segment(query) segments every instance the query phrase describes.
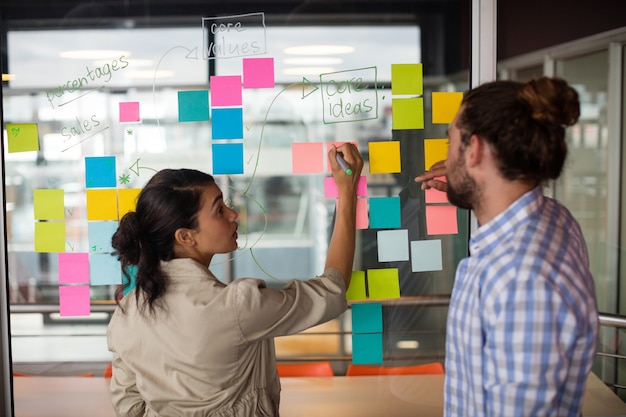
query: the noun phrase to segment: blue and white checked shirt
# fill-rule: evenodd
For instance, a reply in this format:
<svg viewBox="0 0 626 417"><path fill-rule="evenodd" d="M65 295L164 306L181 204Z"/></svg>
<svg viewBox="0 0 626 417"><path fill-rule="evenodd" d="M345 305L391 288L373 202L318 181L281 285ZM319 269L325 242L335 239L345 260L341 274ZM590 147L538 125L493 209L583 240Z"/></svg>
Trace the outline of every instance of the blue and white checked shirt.
<svg viewBox="0 0 626 417"><path fill-rule="evenodd" d="M470 241L470 256L459 263L448 315L446 350L445 417L473 416L523 417L538 416L580 416L582 399L587 375L591 368L596 350L599 323L593 278L590 273L586 246L578 224L567 209L554 200L543 196L541 188L537 187L524 195L490 222L480 227Z"/></svg>

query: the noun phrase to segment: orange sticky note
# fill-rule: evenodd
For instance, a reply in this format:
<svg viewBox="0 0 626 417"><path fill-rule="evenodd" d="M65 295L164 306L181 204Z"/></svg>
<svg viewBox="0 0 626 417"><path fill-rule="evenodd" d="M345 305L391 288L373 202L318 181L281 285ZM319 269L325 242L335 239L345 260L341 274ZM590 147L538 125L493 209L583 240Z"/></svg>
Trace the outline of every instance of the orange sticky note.
<svg viewBox="0 0 626 417"><path fill-rule="evenodd" d="M432 124L450 124L453 120L460 107L463 97L463 92L432 92Z"/></svg>
<svg viewBox="0 0 626 417"><path fill-rule="evenodd" d="M87 209L87 220L118 220L117 189L86 189Z"/></svg>

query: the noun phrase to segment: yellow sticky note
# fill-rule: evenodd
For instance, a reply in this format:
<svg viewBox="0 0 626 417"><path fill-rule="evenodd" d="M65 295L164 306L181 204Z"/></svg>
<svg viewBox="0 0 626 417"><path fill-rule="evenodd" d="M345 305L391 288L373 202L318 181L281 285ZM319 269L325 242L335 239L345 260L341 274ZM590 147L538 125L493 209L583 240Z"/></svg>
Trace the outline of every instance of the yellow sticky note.
<svg viewBox="0 0 626 417"><path fill-rule="evenodd" d="M118 189L118 203L119 217L120 219L127 213L131 211L135 211L138 196L141 190L142 189L136 188L131 188L127 189Z"/></svg>
<svg viewBox="0 0 626 417"><path fill-rule="evenodd" d="M26 123L24 124L6 124L6 128L8 141L8 153L34 151L39 151L38 126L34 123Z"/></svg>
<svg viewBox="0 0 626 417"><path fill-rule="evenodd" d="M438 162L447 158L447 153L449 144L448 139L424 139L424 148L425 170L429 170L434 163Z"/></svg>
<svg viewBox="0 0 626 417"><path fill-rule="evenodd" d="M424 115L423 98L419 97L418 98L392 99L392 130L424 129Z"/></svg>
<svg viewBox="0 0 626 417"><path fill-rule="evenodd" d="M453 120L461 104L463 97L463 93L459 92L432 92L432 124L450 124Z"/></svg>
<svg viewBox="0 0 626 417"><path fill-rule="evenodd" d="M423 73L422 64L391 64L391 83L392 95L423 95Z"/></svg>
<svg viewBox="0 0 626 417"><path fill-rule="evenodd" d="M38 220L64 220L65 216L64 209L64 190L60 189L37 189L33 191L34 218Z"/></svg>
<svg viewBox="0 0 626 417"><path fill-rule="evenodd" d="M367 277L369 293L369 299L400 298L400 293L398 272L398 268L385 268L383 269L371 269L367 271Z"/></svg>
<svg viewBox="0 0 626 417"><path fill-rule="evenodd" d="M351 279L349 287L346 293L346 300L366 300L365 271L352 271Z"/></svg>
<svg viewBox="0 0 626 417"><path fill-rule="evenodd" d="M386 142L368 142L369 154L370 173L397 173L401 172L400 145L399 141L390 141Z"/></svg>
<svg viewBox="0 0 626 417"><path fill-rule="evenodd" d="M66 239L65 222L35 222L34 239L35 252L65 252L65 243Z"/></svg>
<svg viewBox="0 0 626 417"><path fill-rule="evenodd" d="M87 209L87 220L118 220L117 189L86 189Z"/></svg>

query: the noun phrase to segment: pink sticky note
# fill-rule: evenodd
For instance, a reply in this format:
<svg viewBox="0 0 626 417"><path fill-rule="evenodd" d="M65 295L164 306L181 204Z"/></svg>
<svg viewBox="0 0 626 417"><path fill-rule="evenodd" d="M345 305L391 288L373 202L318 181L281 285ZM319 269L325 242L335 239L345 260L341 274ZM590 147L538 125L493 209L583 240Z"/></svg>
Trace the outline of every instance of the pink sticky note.
<svg viewBox="0 0 626 417"><path fill-rule="evenodd" d="M242 106L242 95L241 76L238 75L234 76L210 76L210 103L211 107L220 106Z"/></svg>
<svg viewBox="0 0 626 417"><path fill-rule="evenodd" d="M425 191L425 201L427 204L434 203L449 203L446 193L432 188ZM436 177L435 179L440 181L447 182L445 175L440 177Z"/></svg>
<svg viewBox="0 0 626 417"><path fill-rule="evenodd" d="M318 173L323 173L323 143L319 142L307 142L305 143L292 143L292 169L293 173L305 174Z"/></svg>
<svg viewBox="0 0 626 417"><path fill-rule="evenodd" d="M457 208L454 206L450 206L426 205L426 227L428 235L454 234L458 234L457 213Z"/></svg>
<svg viewBox="0 0 626 417"><path fill-rule="evenodd" d="M274 67L274 58L243 58L243 68L244 88L272 88L275 86Z"/></svg>
<svg viewBox="0 0 626 417"><path fill-rule="evenodd" d="M63 286L59 287L60 313L61 316L88 316L90 313L90 287L85 285L79 286Z"/></svg>
<svg viewBox="0 0 626 417"><path fill-rule="evenodd" d="M333 177L324 177L324 192L326 198L338 198L338 190L335 182ZM357 186L357 196L366 197L367 195L367 177L362 176L359 178L359 182Z"/></svg>
<svg viewBox="0 0 626 417"><path fill-rule="evenodd" d="M61 284L89 283L89 257L88 253L77 253L67 252L67 253L58 253L58 282Z"/></svg>
<svg viewBox="0 0 626 417"><path fill-rule="evenodd" d="M356 217L356 229L366 229L369 227L368 208L368 198L357 198Z"/></svg>
<svg viewBox="0 0 626 417"><path fill-rule="evenodd" d="M119 102L119 119L120 123L131 123L140 121L140 117L139 102Z"/></svg>

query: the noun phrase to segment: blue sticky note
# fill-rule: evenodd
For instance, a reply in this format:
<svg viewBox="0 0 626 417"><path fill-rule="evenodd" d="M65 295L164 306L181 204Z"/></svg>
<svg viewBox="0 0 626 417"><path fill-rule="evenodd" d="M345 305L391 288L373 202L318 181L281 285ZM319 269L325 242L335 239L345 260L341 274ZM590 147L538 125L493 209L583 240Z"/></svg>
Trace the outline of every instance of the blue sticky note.
<svg viewBox="0 0 626 417"><path fill-rule="evenodd" d="M131 290L135 288L136 285L137 267L132 265L127 267L125 271L127 275L123 275L122 279L122 281L125 285L128 281L129 282L129 286L123 289L123 295L127 295Z"/></svg>
<svg viewBox="0 0 626 417"><path fill-rule="evenodd" d="M369 199L370 217L370 228L374 229L379 228L397 228L401 227L400 206L400 197L372 197Z"/></svg>
<svg viewBox="0 0 626 417"><path fill-rule="evenodd" d="M239 139L243 138L243 115L242 108L213 108L212 129L212 139Z"/></svg>
<svg viewBox="0 0 626 417"><path fill-rule="evenodd" d="M114 156L106 156L102 157L85 157L85 172L86 188L106 188L104 187L112 188L116 187L116 160Z"/></svg>
<svg viewBox="0 0 626 417"><path fill-rule="evenodd" d="M88 233L89 253L112 253L114 249L111 244L112 237L118 227L118 221L88 221Z"/></svg>
<svg viewBox="0 0 626 417"><path fill-rule="evenodd" d="M411 260L412 272L439 271L443 269L442 254L442 247L441 240L432 240L412 241L410 245L411 249Z"/></svg>
<svg viewBox="0 0 626 417"><path fill-rule="evenodd" d="M178 91L178 118L179 122L209 121L209 90L194 90L192 91Z"/></svg>
<svg viewBox="0 0 626 417"><path fill-rule="evenodd" d="M230 143L228 144L212 144L212 153L213 173L214 175L223 174L243 174L243 144L239 143Z"/></svg>
<svg viewBox="0 0 626 417"><path fill-rule="evenodd" d="M382 303L374 302L376 303L364 303L352 304L352 334L365 333L380 333L383 331L382 310Z"/></svg>
<svg viewBox="0 0 626 417"><path fill-rule="evenodd" d="M362 334L352 334L352 364L383 364L383 338L382 333L364 333Z"/></svg>
<svg viewBox="0 0 626 417"><path fill-rule="evenodd" d="M377 238L378 258L379 262L384 262L409 261L409 245L408 230L404 229L398 230L382 230L377 232Z"/></svg>
<svg viewBox="0 0 626 417"><path fill-rule="evenodd" d="M92 286L105 285L120 285L122 281L121 276L121 264L115 257L109 254L99 254L90 254L90 282Z"/></svg>

